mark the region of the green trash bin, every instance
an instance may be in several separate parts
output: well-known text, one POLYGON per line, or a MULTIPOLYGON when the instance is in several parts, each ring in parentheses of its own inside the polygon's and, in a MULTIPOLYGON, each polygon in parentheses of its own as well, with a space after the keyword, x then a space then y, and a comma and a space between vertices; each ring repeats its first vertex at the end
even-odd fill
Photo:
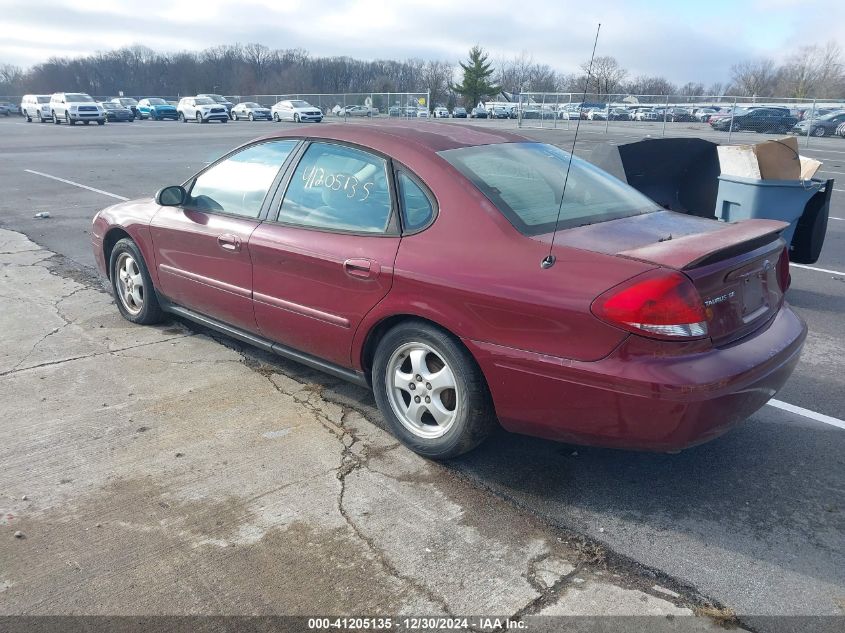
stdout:
POLYGON ((790 224, 783 234, 783 238, 791 248, 791 258, 802 263, 814 263, 818 258, 826 230, 830 198, 833 187, 833 180, 764 180, 727 175, 720 175, 716 207, 716 219, 728 222, 756 218, 781 220, 790 224), (796 234, 800 222, 802 227, 796 234))

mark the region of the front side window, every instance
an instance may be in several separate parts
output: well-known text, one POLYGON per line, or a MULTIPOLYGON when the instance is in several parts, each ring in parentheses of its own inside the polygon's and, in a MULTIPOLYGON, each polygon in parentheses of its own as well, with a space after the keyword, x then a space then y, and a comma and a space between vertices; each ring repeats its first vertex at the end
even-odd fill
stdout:
POLYGON ((279 170, 298 143, 296 140, 280 140, 253 145, 214 165, 197 177, 190 193, 190 199, 186 206, 203 211, 214 211, 257 219, 264 199, 279 170))
POLYGON ((527 235, 537 235, 561 229, 607 221, 660 210, 658 205, 625 183, 581 159, 573 156, 564 195, 564 186, 570 162, 570 154, 552 145, 530 143, 507 143, 477 146, 441 151, 440 155, 479 188, 519 231, 527 235))
POLYGON ((383 233, 387 230, 391 217, 392 206, 387 173, 387 161, 368 152, 345 146, 326 143, 311 143, 293 174, 282 204, 278 218, 281 222, 316 228, 361 233, 383 233))

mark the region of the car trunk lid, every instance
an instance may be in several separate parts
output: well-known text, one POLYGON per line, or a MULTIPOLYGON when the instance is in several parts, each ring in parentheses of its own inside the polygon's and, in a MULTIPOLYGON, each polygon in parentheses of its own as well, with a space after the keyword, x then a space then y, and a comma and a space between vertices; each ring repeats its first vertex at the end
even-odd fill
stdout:
MULTIPOLYGON (((779 260, 784 254, 785 245, 779 234, 789 225, 783 222, 770 220, 751 220, 730 224, 669 212, 657 212, 560 231, 555 238, 555 244, 605 253, 680 271, 692 280, 704 303, 708 321, 708 334, 715 345, 724 345, 746 336, 767 322, 782 305, 784 289, 778 273, 779 260)), ((549 234, 540 237, 544 242, 551 238, 549 234)))

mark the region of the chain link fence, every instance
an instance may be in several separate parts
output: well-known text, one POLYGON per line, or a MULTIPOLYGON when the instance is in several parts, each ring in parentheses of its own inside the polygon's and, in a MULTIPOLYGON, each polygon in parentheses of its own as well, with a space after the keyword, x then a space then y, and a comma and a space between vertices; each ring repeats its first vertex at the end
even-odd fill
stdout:
POLYGON ((485 102, 488 113, 501 117, 501 109, 508 110, 509 117, 517 120, 518 127, 533 128, 573 129, 580 119, 580 130, 595 133, 628 133, 634 136, 705 136, 731 143, 736 133, 751 132, 780 135, 797 134, 808 147, 814 138, 839 135, 845 137, 845 101, 828 99, 760 98, 732 96, 651 95, 560 93, 526 93, 518 94, 518 100, 510 103, 485 102))

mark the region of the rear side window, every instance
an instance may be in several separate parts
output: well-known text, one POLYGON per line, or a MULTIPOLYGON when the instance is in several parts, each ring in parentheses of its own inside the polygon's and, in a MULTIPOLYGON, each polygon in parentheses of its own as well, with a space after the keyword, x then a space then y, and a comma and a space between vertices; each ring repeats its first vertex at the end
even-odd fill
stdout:
POLYGON ((390 222, 392 206, 387 174, 387 161, 368 152, 346 146, 315 142, 310 145, 300 161, 292 177, 280 209, 278 220, 285 223, 330 230, 378 234, 386 231, 390 222))
POLYGON ((248 147, 216 164, 198 176, 191 190, 191 199, 187 206, 194 209, 220 212, 244 217, 257 218, 268 190, 282 165, 299 142, 295 140, 281 140, 262 143, 248 147))
POLYGON ((570 170, 570 154, 554 146, 540 143, 504 143, 470 147, 443 151, 439 154, 479 188, 519 231, 527 235, 536 235, 550 232, 556 228, 561 229, 601 222, 659 210, 655 203, 625 183, 579 158, 572 158, 570 170), (565 180, 566 184, 565 196, 562 201, 565 180))
POLYGON ((423 228, 432 220, 434 213, 432 202, 417 182, 404 172, 399 170, 397 177, 403 220, 403 227, 406 232, 412 232, 423 228))

